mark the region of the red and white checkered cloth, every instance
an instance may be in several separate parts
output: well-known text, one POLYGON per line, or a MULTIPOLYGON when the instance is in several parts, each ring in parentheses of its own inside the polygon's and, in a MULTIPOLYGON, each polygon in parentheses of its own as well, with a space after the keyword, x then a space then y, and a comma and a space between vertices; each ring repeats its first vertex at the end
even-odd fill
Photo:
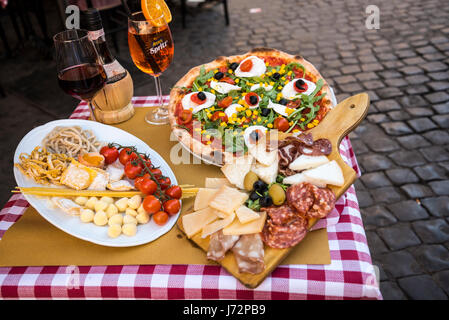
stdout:
MULTIPOLYGON (((374 271, 355 192, 352 185, 336 205, 337 217, 330 218, 323 227, 327 226, 331 259, 331 265, 280 265, 257 289, 248 289, 220 266, 202 265, 143 265, 113 266, 54 266, 32 267, 0 267, 0 298, 24 298, 28 299, 43 298, 111 299, 115 298, 188 299, 362 299, 382 299, 374 271)), ((17 221, 29 205, 22 195, 14 195, 0 213, 0 238, 13 223, 17 221)), ((340 151, 344 160, 361 174, 349 140, 346 136, 341 143, 340 151)), ((137 107, 155 105, 156 97, 134 97, 133 104, 137 107)), ((86 104, 82 103, 76 109, 70 118, 86 119, 90 114, 86 104)))

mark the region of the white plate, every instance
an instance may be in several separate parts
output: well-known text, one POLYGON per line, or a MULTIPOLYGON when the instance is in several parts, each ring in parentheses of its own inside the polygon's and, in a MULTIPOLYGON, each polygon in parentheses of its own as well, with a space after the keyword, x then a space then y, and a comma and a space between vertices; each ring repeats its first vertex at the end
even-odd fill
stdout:
MULTIPOLYGON (((173 226, 178 218, 179 214, 170 217, 167 223, 163 226, 156 225, 152 219, 148 224, 138 225, 136 235, 132 237, 125 236, 123 234, 116 238, 110 238, 107 234, 107 226, 98 226, 92 223, 85 223, 81 222, 78 216, 73 216, 49 205, 47 198, 28 195, 24 195, 27 201, 47 220, 58 228, 78 238, 101 245, 115 247, 125 247, 141 245, 153 241, 169 231, 173 226)), ((175 175, 169 166, 160 155, 141 140, 129 133, 118 128, 87 120, 72 120, 70 119, 53 121, 33 129, 21 140, 15 152, 14 159, 14 163, 18 163, 20 153, 30 153, 36 146, 41 145, 41 142, 47 133, 57 126, 79 126, 83 129, 88 129, 92 131, 99 141, 108 142, 114 142, 122 145, 135 146, 139 152, 145 153, 149 154, 152 162, 156 167, 160 167, 163 174, 171 179, 172 184, 178 184, 175 175)), ((18 186, 23 187, 30 187, 43 186, 34 182, 34 180, 23 175, 18 169, 14 167, 14 175, 18 186)))

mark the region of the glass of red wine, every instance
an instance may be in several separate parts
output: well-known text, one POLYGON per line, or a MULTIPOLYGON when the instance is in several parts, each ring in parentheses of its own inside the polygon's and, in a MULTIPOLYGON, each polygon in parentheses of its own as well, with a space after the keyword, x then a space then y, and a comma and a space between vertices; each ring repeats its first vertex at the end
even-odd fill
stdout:
POLYGON ((54 36, 54 41, 56 53, 56 61, 59 85, 64 92, 78 99, 83 100, 88 102, 93 120, 95 119, 93 108, 90 102, 97 92, 103 88, 106 82, 106 74, 103 68, 94 46, 88 36, 88 31, 80 29, 71 29, 59 33, 54 36))

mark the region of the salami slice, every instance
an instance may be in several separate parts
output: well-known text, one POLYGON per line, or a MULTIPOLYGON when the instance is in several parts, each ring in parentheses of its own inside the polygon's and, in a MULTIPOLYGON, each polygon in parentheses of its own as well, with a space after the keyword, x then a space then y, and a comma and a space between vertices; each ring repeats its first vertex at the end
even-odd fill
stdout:
POLYGON ((323 218, 327 216, 331 211, 334 207, 336 200, 334 193, 330 189, 326 188, 321 188, 315 187, 314 192, 314 197, 315 199, 313 204, 309 211, 307 212, 307 216, 311 218, 323 218))
POLYGON ((305 216, 310 209, 314 203, 314 199, 313 188, 314 186, 309 183, 300 183, 302 184, 293 185, 289 187, 286 191, 286 196, 287 202, 289 206, 296 209, 299 214, 305 216))
POLYGON ((274 206, 263 208, 260 210, 267 212, 268 217, 272 220, 274 224, 286 224, 298 218, 298 213, 288 205, 284 203, 284 205, 278 207, 274 206))
POLYGON ((300 242, 307 234, 307 220, 301 216, 298 216, 296 220, 294 220, 287 224, 283 224, 279 225, 273 223, 273 220, 269 219, 265 225, 262 234, 262 239, 265 244, 270 247, 280 249, 288 248, 293 246, 300 242))

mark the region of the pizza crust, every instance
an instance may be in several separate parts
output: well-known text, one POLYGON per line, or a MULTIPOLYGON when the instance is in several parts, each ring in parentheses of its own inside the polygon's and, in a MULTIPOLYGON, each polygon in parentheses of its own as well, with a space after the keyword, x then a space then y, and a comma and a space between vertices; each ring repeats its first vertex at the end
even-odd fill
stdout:
POLYGON ((175 114, 177 104, 180 102, 184 95, 184 91, 179 87, 187 87, 191 85, 195 79, 200 73, 201 66, 204 66, 206 72, 224 66, 229 62, 239 62, 249 56, 254 55, 261 58, 270 57, 285 59, 290 62, 297 62, 303 65, 307 71, 307 73, 313 77, 315 83, 318 79, 322 79, 324 83, 321 91, 326 93, 322 107, 326 108, 326 114, 333 106, 330 99, 332 93, 328 84, 315 67, 308 61, 299 55, 292 55, 275 49, 260 47, 252 50, 242 55, 238 55, 226 57, 222 56, 208 63, 190 69, 174 86, 170 93, 170 100, 168 108, 169 112, 169 120, 173 132, 181 143, 192 152, 209 162, 212 162, 220 166, 226 163, 231 163, 234 159, 234 154, 230 152, 213 149, 212 145, 206 145, 193 138, 191 134, 186 130, 177 126, 177 122, 175 114))

